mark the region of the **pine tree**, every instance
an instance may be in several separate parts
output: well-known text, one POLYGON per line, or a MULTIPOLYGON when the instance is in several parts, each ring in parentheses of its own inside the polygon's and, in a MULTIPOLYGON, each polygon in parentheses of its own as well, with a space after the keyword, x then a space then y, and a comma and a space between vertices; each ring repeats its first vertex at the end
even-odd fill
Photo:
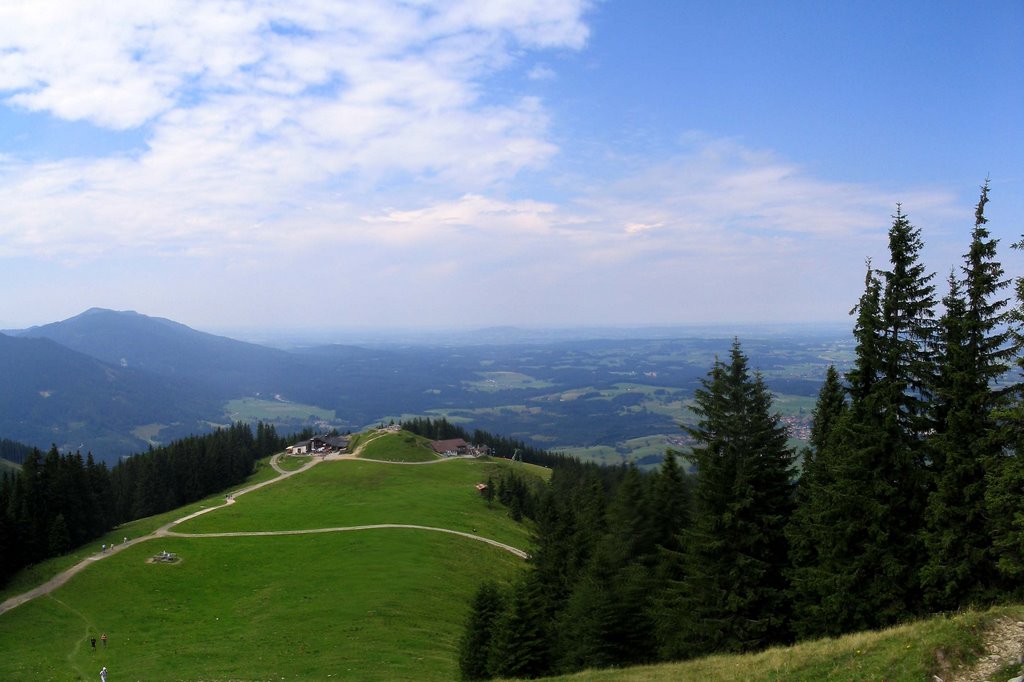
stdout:
MULTIPOLYGON (((795 509, 786 533, 790 545, 791 583, 794 618, 799 634, 808 634, 804 631, 806 624, 814 622, 809 613, 819 607, 823 596, 814 578, 820 561, 818 551, 822 543, 822 534, 830 532, 824 517, 833 511, 829 494, 834 484, 834 467, 830 459, 835 451, 829 447, 835 430, 847 413, 846 392, 834 366, 829 366, 814 409, 808 445, 803 451, 802 474, 797 484, 795 509)), ((813 632, 817 625, 811 625, 809 629, 813 632)))
POLYGON ((864 291, 857 304, 850 312, 857 314, 853 335, 856 343, 854 365, 846 375, 852 404, 861 411, 868 397, 874 390, 882 370, 881 345, 881 284, 869 258, 866 263, 867 271, 865 276, 864 291))
MULTIPOLYGON (((876 366, 879 372, 867 391, 852 390, 851 421, 844 443, 849 461, 839 469, 848 475, 848 480, 838 482, 844 494, 853 493, 856 485, 862 498, 860 545, 847 568, 835 567, 844 573, 856 566, 872 578, 855 588, 850 598, 872 605, 876 620, 871 626, 888 624, 916 611, 919 605, 918 571, 923 553, 919 542, 922 514, 927 491, 925 438, 932 426, 927 407, 935 377, 930 348, 934 332, 934 287, 919 258, 924 243, 899 206, 889 233, 890 270, 881 271, 883 286, 877 318, 865 324, 879 332, 867 363, 876 366)), ((858 521, 850 519, 853 532, 858 521)))
POLYGON ((934 286, 919 259, 923 245, 920 236, 899 207, 889 233, 890 271, 867 271, 864 292, 855 308, 856 360, 848 376, 850 407, 835 420, 821 450, 815 453, 811 479, 802 487, 800 521, 789 532, 797 540, 794 573, 795 629, 802 636, 839 633, 890 624, 915 612, 921 603, 918 573, 921 562, 920 527, 927 487, 925 440, 932 426, 928 406, 935 375, 930 349, 934 333, 934 286))
POLYGON ((770 414, 770 396, 759 374, 751 377, 738 341, 734 342, 728 364, 718 361, 695 394, 697 425, 686 429, 697 443, 690 456, 697 468, 692 525, 685 533, 686 574, 673 592, 666 595, 666 602, 680 605, 675 629, 661 623, 660 633, 677 632, 674 641, 662 641, 662 651, 677 656, 694 656, 713 651, 748 651, 789 639, 786 578, 787 546, 784 529, 792 509, 791 469, 794 455, 786 445, 787 434, 777 415, 770 414))
POLYGON ((874 391, 884 405, 878 405, 896 420, 899 431, 908 441, 920 441, 930 428, 927 406, 934 373, 930 349, 934 332, 935 300, 934 273, 926 273, 924 265, 920 261, 920 253, 923 247, 919 229, 913 227, 899 205, 889 234, 890 270, 880 272, 884 280, 881 312, 882 332, 882 372, 879 387, 874 391))
POLYGON ((607 530, 600 539, 582 578, 577 582, 561 620, 561 668, 565 670, 635 664, 652 660, 654 655, 650 609, 653 567, 656 551, 647 487, 636 467, 629 466, 607 511, 607 530))
POLYGON ((492 637, 499 617, 503 611, 504 599, 502 591, 494 581, 486 581, 478 588, 471 607, 471 612, 459 648, 459 667, 462 680, 482 680, 491 678, 488 667, 492 637))
MULTIPOLYGON (((1021 504, 1024 494, 1024 385, 1018 384, 1013 387, 1008 407, 997 415, 1001 435, 1006 446, 1003 452, 989 462, 986 479, 986 506, 992 540, 999 573, 1005 582, 1005 590, 1017 598, 1024 598, 1024 509, 1021 504)), ((1010 322, 1018 372, 1024 371, 1024 357, 1020 353, 1024 343, 1024 277, 1018 277, 1013 282, 1015 298, 1014 306, 1010 311, 1010 322)), ((1010 246, 1016 250, 1024 250, 1024 238, 1010 246)))
POLYGON ((994 415, 1006 405, 1007 392, 998 385, 1008 370, 1013 347, 1010 341, 1008 299, 999 295, 1009 284, 996 257, 997 241, 989 236, 984 213, 989 188, 984 184, 976 210, 971 243, 961 268, 962 282, 951 275, 949 293, 944 300, 946 311, 940 321, 938 373, 935 392, 935 430, 931 449, 936 485, 927 502, 925 538, 928 560, 921 573, 927 604, 934 611, 990 602, 995 598, 997 574, 985 504, 986 470, 998 462, 1004 447, 994 415))
POLYGON ((552 669, 551 635, 542 593, 545 587, 529 576, 515 585, 492 634, 488 665, 489 674, 493 677, 535 678, 549 674, 552 669))

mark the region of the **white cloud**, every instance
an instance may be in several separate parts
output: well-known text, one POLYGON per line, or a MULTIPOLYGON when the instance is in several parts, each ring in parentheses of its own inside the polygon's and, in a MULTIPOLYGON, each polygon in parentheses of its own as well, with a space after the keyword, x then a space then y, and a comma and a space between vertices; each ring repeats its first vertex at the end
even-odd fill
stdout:
POLYGON ((557 75, 554 70, 544 65, 536 65, 528 72, 528 79, 536 81, 547 81, 556 79, 557 75))
POLYGON ((298 239, 328 222, 359 224, 339 207, 337 193, 364 203, 397 187, 408 193, 421 184, 458 183, 462 191, 484 190, 526 168, 540 168, 557 150, 546 138, 547 118, 542 103, 529 97, 480 104, 479 81, 529 48, 580 47, 586 37, 581 2, 254 2, 176 0, 160 3, 40 2, 0 6, 0 92, 10 106, 114 129, 148 126, 147 149, 133 157, 66 160, 37 165, 6 157, 2 166, 0 254, 48 251, 164 246, 208 252, 221 237, 230 242, 256 222, 284 226, 298 239), (307 217, 297 206, 310 206, 321 215, 307 217))
MULTIPOLYGON (((487 308, 488 321, 586 322, 605 302, 621 322, 666 321, 698 306, 710 310, 740 289, 758 292, 733 304, 762 314, 768 282, 780 292, 822 291, 838 259, 859 271, 866 234, 881 246, 896 201, 903 201, 918 225, 949 217, 954 197, 930 190, 892 190, 829 180, 776 155, 727 139, 692 133, 659 159, 608 158, 601 163, 605 180, 560 175, 544 100, 485 91, 489 77, 535 50, 582 48, 588 35, 581 17, 588 4, 574 0, 353 2, 192 0, 140 3, 34 1, 0 6, 0 94, 9 106, 116 130, 143 128, 146 145, 136 153, 28 162, 0 149, 0 257, 103 265, 103 291, 132 290, 114 283, 124 261, 149 265, 131 270, 136 278, 174 266, 163 287, 177 293, 184 261, 203 270, 204 281, 188 283, 189 303, 212 285, 240 296, 282 265, 298 272, 314 262, 345 262, 346 277, 331 283, 351 301, 367 299, 367 322, 384 305, 417 295, 487 308), (533 194, 527 183, 538 178, 545 192, 533 194)), ((295 300, 308 301, 295 315, 314 313, 325 300, 321 282, 292 279, 260 291, 280 309, 295 300)), ((538 64, 529 77, 550 79, 555 73, 538 64)), ((420 306, 407 303, 412 325, 420 306)), ((856 298, 844 291, 840 310, 856 298)))

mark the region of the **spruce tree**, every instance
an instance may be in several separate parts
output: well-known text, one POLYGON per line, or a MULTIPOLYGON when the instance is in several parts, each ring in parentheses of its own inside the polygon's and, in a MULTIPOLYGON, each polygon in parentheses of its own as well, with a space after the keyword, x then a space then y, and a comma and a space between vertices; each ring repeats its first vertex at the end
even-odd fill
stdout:
MULTIPOLYGON (((822 534, 830 530, 824 522, 832 503, 828 493, 834 484, 834 467, 829 458, 835 450, 828 448, 834 431, 847 412, 846 392, 834 366, 829 366, 813 412, 808 446, 803 449, 802 472, 796 488, 796 507, 786 533, 790 548, 792 603, 799 634, 807 634, 801 625, 809 622, 809 611, 818 608, 823 595, 814 579, 819 561, 818 550, 823 541, 822 534)), ((813 632, 817 625, 809 627, 813 632)))
MULTIPOLYGON (((697 424, 686 429, 697 443, 689 456, 697 467, 692 526, 685 531, 686 574, 666 601, 679 604, 674 640, 662 642, 662 651, 677 656, 695 656, 714 651, 749 651, 789 639, 786 578, 787 546, 784 529, 792 509, 791 471, 794 455, 786 445, 787 431, 770 409, 771 398, 760 375, 751 376, 738 341, 734 341, 728 364, 718 361, 695 394, 697 424)), ((672 632, 663 622, 660 633, 672 632)))
POLYGON ((563 670, 636 664, 652 660, 654 656, 653 627, 650 617, 651 590, 653 586, 653 566, 657 550, 649 506, 650 500, 644 478, 635 467, 629 466, 607 510, 607 530, 600 539, 581 579, 576 584, 560 622, 561 644, 561 666, 563 670))
MULTIPOLYGON (((1000 455, 990 460, 986 477, 986 508, 999 573, 1004 582, 1004 591, 1019 599, 1024 597, 1024 513, 1021 502, 1024 497, 1024 385, 1019 383, 1012 388, 1008 407, 997 414, 1001 435, 1006 446, 1000 455)), ((1024 276, 1014 279, 1015 303, 1010 312, 1010 323, 1015 351, 1017 372, 1024 372, 1024 356, 1020 352, 1024 345, 1024 276)), ((1024 250, 1024 237, 1010 247, 1016 250, 1024 250)))
POLYGON ((845 376, 849 386, 849 392, 853 405, 861 410, 867 398, 874 390, 882 370, 881 343, 881 284, 869 258, 866 262, 867 270, 865 275, 864 290, 857 304, 850 312, 857 315, 853 333, 856 345, 853 367, 845 376))
POLYGON ((460 674, 463 680, 482 680, 491 678, 488 664, 493 634, 499 617, 503 610, 503 595, 498 585, 492 581, 486 581, 478 588, 473 601, 469 618, 459 648, 459 664, 460 674))
POLYGON ((935 434, 930 441, 936 486, 927 501, 925 539, 928 560, 921 573, 927 604, 934 611, 990 602, 995 596, 997 577, 985 502, 986 470, 1000 459, 1004 446, 994 415, 1006 405, 1007 392, 998 384, 1007 372, 1014 348, 1010 341, 1008 299, 1000 294, 1009 284, 996 257, 997 241, 987 232, 984 209, 988 199, 988 182, 981 189, 970 246, 961 267, 962 281, 952 275, 939 328, 939 360, 934 402, 935 434))
POLYGON ((922 515, 927 488, 925 438, 932 426, 927 406, 934 380, 931 345, 934 334, 934 286, 919 257, 924 243, 899 206, 889 233, 890 270, 882 271, 883 287, 877 327, 881 332, 876 356, 880 371, 875 384, 860 399, 854 394, 852 441, 847 444, 854 450, 855 465, 867 471, 854 473, 854 481, 866 476, 868 484, 861 492, 865 499, 863 559, 868 563, 862 568, 875 578, 860 598, 876 605, 877 625, 887 624, 914 612, 920 604, 918 572, 923 554, 919 541, 922 515))
POLYGON ((915 612, 920 605, 919 569, 921 562, 920 526, 927 488, 925 439, 932 427, 928 405, 935 377, 930 348, 934 334, 934 286, 920 261, 921 237, 899 207, 889 232, 890 270, 868 271, 864 292, 855 308, 856 360, 848 376, 850 406, 834 423, 822 450, 814 454, 813 483, 802 490, 800 526, 790 530, 798 540, 793 577, 797 632, 803 636, 838 633, 890 624, 915 612))
POLYGON ((543 586, 529 573, 525 578, 515 585, 492 634, 488 663, 489 674, 493 677, 535 678, 549 674, 552 669, 552 660, 550 622, 544 609, 543 586))

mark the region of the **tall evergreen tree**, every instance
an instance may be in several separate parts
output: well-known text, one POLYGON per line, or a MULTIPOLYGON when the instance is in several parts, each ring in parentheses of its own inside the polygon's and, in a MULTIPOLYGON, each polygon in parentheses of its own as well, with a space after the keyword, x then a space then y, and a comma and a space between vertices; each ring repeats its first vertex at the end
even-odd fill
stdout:
POLYGON ((920 261, 921 237, 899 207, 889 232, 890 270, 868 272, 863 295, 854 310, 857 315, 854 336, 857 343, 855 365, 848 374, 850 407, 835 420, 822 450, 814 454, 813 483, 801 491, 800 529, 791 529, 803 554, 794 556, 797 566, 793 574, 798 634, 834 634, 892 623, 916 611, 920 605, 919 568, 921 563, 920 526, 927 488, 925 439, 931 428, 928 406, 935 375, 929 350, 934 333, 934 286, 920 261))
POLYGON ((635 664, 652 660, 654 655, 650 604, 656 544, 649 507, 650 500, 644 478, 635 467, 629 467, 607 511, 608 527, 598 544, 581 579, 577 581, 561 621, 561 667, 566 670, 574 670, 589 666, 603 667, 635 664))
POLYGON ((881 284, 868 258, 863 292, 857 304, 850 312, 857 315, 853 333, 856 346, 853 366, 846 376, 853 406, 862 411, 867 398, 874 390, 882 371, 881 284))
POLYGON ((908 615, 919 607, 918 572, 923 554, 919 543, 922 514, 927 491, 925 438, 931 427, 927 406, 935 376, 930 349, 934 333, 934 275, 927 273, 919 258, 924 243, 899 206, 889 233, 890 270, 880 272, 884 283, 877 327, 881 332, 877 355, 881 362, 876 383, 859 401, 854 395, 853 414, 855 421, 848 447, 855 449, 855 465, 866 471, 854 473, 854 480, 862 480, 866 472, 868 485, 861 491, 867 502, 863 519, 866 523, 862 551, 877 584, 867 586, 866 602, 882 599, 875 610, 881 625, 908 615))
POLYGON ((498 585, 492 581, 486 581, 478 588, 471 607, 471 612, 459 648, 459 667, 462 680, 482 680, 491 678, 488 666, 492 637, 503 608, 503 594, 498 585))
MULTIPOLYGON (((789 639, 786 578, 787 546, 784 530, 793 506, 791 472, 794 456, 786 444, 787 431, 770 409, 771 398, 759 374, 752 378, 738 341, 734 341, 728 364, 718 361, 695 394, 697 424, 686 429, 697 444, 690 455, 697 468, 692 525, 685 533, 686 574, 668 599, 680 604, 675 640, 662 643, 663 652, 676 656, 694 656, 713 651, 747 651, 789 639)), ((662 624, 661 633, 673 631, 662 624)))
POLYGON ((531 573, 515 585, 497 622, 491 637, 488 667, 491 677, 537 678, 551 673, 553 653, 551 649, 552 635, 544 606, 543 587, 531 573))
MULTIPOLYGON (((834 431, 847 412, 846 393, 834 366, 829 366, 813 412, 808 446, 803 449, 802 473, 797 484, 795 509, 786 533, 790 548, 792 603, 798 632, 804 635, 803 625, 813 622, 809 612, 819 607, 823 596, 814 578, 820 561, 818 550, 822 543, 822 534, 830 531, 827 516, 834 511, 829 493, 834 483, 834 466, 830 460, 836 450, 829 447, 834 431)), ((817 624, 808 628, 813 632, 817 624)))
POLYGON ((919 257, 923 246, 919 229, 913 227, 899 205, 889 235, 890 269, 881 272, 884 283, 881 312, 882 332, 882 373, 879 378, 881 384, 874 392, 882 402, 878 407, 895 418, 900 434, 910 441, 920 441, 930 428, 927 405, 933 380, 934 367, 931 355, 931 342, 934 334, 935 300, 934 273, 927 273, 919 257))
MULTIPOLYGON (((1024 598, 1024 512, 1020 501, 1024 498, 1024 385, 1018 383, 1013 389, 1009 406, 997 416, 1006 447, 1000 455, 989 463, 986 479, 986 508, 999 573, 1006 582, 1004 589, 1018 598, 1024 598)), ((1017 372, 1024 372, 1024 356, 1020 352, 1024 345, 1024 277, 1018 277, 1013 281, 1015 300, 1010 316, 1013 339, 1017 354, 1016 360, 1017 372)), ((1010 247, 1016 250, 1024 250, 1024 237, 1010 247)))
POLYGON ((1001 293, 1009 284, 996 257, 997 241, 989 236, 984 211, 989 188, 986 182, 977 205, 970 247, 964 258, 961 282, 951 275, 949 293, 944 300, 946 311, 939 323, 939 369, 935 392, 935 434, 931 440, 932 461, 935 469, 935 488, 927 500, 925 539, 928 560, 921 573, 927 604, 933 610, 958 608, 969 604, 990 602, 995 596, 997 574, 985 504, 986 470, 999 461, 1004 447, 994 414, 1006 404, 1007 392, 997 384, 1007 373, 1013 348, 1008 327, 1009 301, 1001 293))

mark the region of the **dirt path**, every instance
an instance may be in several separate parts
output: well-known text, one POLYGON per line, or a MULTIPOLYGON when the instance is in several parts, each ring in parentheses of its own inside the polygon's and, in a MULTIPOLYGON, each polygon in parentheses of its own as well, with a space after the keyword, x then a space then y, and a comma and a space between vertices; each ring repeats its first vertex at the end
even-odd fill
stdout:
POLYGON ((1020 661, 1024 653, 1024 622, 1006 617, 996 620, 985 634, 985 652, 972 667, 956 671, 944 678, 935 676, 948 682, 1005 682, 1009 677, 993 678, 994 674, 1009 664, 1020 661))
POLYGON ((525 559, 529 556, 525 551, 485 537, 466 532, 443 528, 408 524, 374 524, 368 525, 296 530, 274 531, 246 531, 203 533, 194 534, 169 531, 164 534, 168 536, 194 539, 199 538, 213 538, 271 536, 316 534, 368 530, 391 529, 411 529, 438 532, 456 535, 491 545, 525 559))
MULTIPOLYGON (((162 537, 181 537, 188 538, 252 536, 321 533, 396 528, 405 528, 448 533, 462 536, 489 544, 524 558, 528 556, 524 551, 487 538, 455 530, 424 526, 388 524, 291 531, 195 534, 185 534, 172 531, 173 527, 197 517, 234 504, 237 497, 281 481, 304 471, 325 460, 337 461, 359 459, 358 455, 366 444, 380 436, 374 435, 365 440, 352 454, 314 457, 300 468, 291 471, 283 469, 279 463, 280 453, 271 457, 270 464, 277 473, 277 477, 227 493, 223 504, 205 508, 169 522, 147 535, 116 545, 112 545, 104 551, 90 556, 55 576, 46 582, 26 592, 8 599, 0 604, 0 615, 37 597, 48 594, 61 587, 75 575, 93 563, 118 553, 128 547, 162 537)), ((445 458, 433 461, 408 463, 404 462, 389 462, 381 460, 362 460, 391 464, 432 464, 457 458, 445 458)))

